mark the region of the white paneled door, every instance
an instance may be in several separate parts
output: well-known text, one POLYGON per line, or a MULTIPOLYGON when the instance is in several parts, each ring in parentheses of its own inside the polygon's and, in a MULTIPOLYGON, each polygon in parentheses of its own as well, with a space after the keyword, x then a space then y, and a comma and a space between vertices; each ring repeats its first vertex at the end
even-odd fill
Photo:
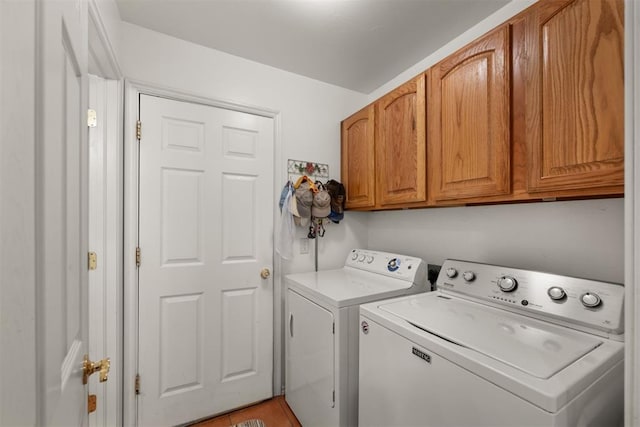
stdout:
POLYGON ((34 263, 38 285, 37 339, 38 399, 31 404, 38 409, 37 424, 49 426, 78 426, 87 424, 87 395, 82 376, 83 357, 87 351, 88 332, 87 265, 88 174, 87 123, 87 3, 83 1, 58 1, 49 0, 36 2, 38 24, 37 41, 37 95, 36 134, 39 142, 36 148, 36 259, 34 263))
POLYGON ((138 423, 142 426, 176 425, 246 405, 272 396, 273 325, 273 298, 272 275, 262 278, 261 271, 272 268, 274 192, 273 167, 273 119, 204 105, 151 96, 140 95, 140 111, 139 246, 142 252, 139 270, 139 357, 140 393, 138 397, 138 423))

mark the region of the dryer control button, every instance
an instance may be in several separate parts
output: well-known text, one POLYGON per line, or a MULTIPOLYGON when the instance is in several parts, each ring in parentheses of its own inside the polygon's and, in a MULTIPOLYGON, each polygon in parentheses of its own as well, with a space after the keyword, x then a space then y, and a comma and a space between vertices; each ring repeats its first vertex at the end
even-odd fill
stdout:
POLYGON ((594 308, 600 305, 601 301, 600 297, 596 294, 587 292, 580 297, 582 303, 585 307, 594 308))
POLYGON ((500 289, 505 292, 510 292, 514 291, 517 287, 518 284, 516 279, 514 277, 508 276, 503 276, 498 279, 497 283, 500 289))
POLYGON ((551 286, 547 291, 548 296, 553 300, 562 300, 566 295, 566 294, 563 288, 558 286, 551 286))

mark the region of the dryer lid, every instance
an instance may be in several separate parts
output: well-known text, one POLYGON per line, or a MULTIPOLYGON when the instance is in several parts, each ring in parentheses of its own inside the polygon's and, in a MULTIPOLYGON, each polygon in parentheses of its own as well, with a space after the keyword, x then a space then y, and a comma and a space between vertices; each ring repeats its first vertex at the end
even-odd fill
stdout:
POLYGON ((541 379, 547 379, 602 344, 599 338, 562 327, 477 303, 445 295, 439 292, 433 292, 394 302, 379 305, 380 309, 403 319, 418 328, 446 340, 473 350, 541 379))

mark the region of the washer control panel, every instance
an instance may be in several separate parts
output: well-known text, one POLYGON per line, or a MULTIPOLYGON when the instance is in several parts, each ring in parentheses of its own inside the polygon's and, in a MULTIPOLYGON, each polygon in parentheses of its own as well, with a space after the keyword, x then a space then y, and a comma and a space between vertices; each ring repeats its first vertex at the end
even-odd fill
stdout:
POLYGON ((426 281, 426 264, 422 259, 412 256, 362 249, 353 249, 347 256, 345 266, 351 267, 408 281, 421 284, 426 281))
POLYGON ((622 285, 528 270, 449 259, 443 265, 436 284, 437 289, 446 292, 457 293, 490 302, 493 305, 505 306, 514 311, 523 311, 565 324, 573 324, 618 335, 624 332, 624 313, 623 309, 624 289, 622 285))

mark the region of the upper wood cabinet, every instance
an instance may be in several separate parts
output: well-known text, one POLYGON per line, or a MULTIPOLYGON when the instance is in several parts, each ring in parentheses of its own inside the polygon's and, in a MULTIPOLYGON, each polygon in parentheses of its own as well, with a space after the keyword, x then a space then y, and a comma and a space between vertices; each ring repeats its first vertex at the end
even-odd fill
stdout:
POLYGON ((624 100, 623 57, 624 23, 623 0, 540 1, 525 17, 525 46, 520 48, 526 55, 522 77, 525 99, 514 99, 524 106, 526 129, 524 133, 528 149, 528 192, 587 189, 583 194, 600 194, 598 187, 617 185, 622 188, 624 177, 624 100))
POLYGON ((431 69, 428 109, 429 184, 430 200, 439 201, 510 194, 510 38, 508 25, 503 25, 440 62, 431 69))
POLYGON ((426 201, 426 164, 425 91, 425 74, 422 74, 384 96, 375 103, 376 113, 376 171, 377 205, 382 206, 426 201))
POLYGON ((342 122, 341 131, 342 144, 341 149, 341 178, 346 188, 346 208, 373 208, 375 204, 375 160, 374 137, 374 106, 370 105, 349 117, 342 122))
POLYGON ((392 209, 396 208, 619 196, 624 194, 624 0, 540 0, 503 24, 444 59, 421 75, 399 87, 343 122, 343 178, 347 187, 347 207, 365 209, 392 209))

